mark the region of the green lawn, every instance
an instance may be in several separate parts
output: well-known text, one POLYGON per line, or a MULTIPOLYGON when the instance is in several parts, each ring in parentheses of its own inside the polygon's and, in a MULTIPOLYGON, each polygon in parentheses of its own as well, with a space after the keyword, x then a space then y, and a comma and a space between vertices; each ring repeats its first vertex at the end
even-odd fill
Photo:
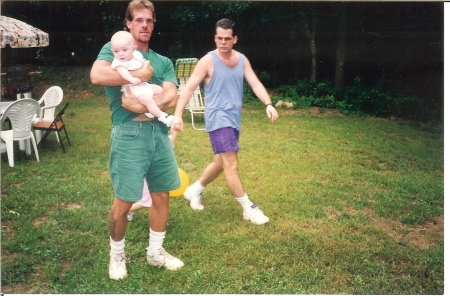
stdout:
MULTIPOLYGON (((138 211, 129 225, 126 237, 126 250, 128 258, 128 277, 120 282, 108 279, 109 237, 107 218, 113 195, 108 171, 110 112, 105 97, 88 95, 83 98, 70 100, 65 121, 72 144, 65 155, 52 134, 48 145, 40 151, 41 162, 37 162, 35 156, 16 151, 14 169, 8 166, 6 154, 1 155, 2 293, 23 293, 158 294, 163 293, 216 294, 442 294, 444 290, 444 240, 443 236, 444 206, 444 150, 443 129, 374 118, 345 116, 329 110, 280 110, 280 120, 275 124, 270 123, 261 107, 246 105, 243 114, 239 156, 241 177, 247 193, 272 220, 261 227, 242 220, 242 210, 229 191, 222 175, 204 191, 205 211, 193 211, 183 197, 171 197, 171 214, 165 242, 166 250, 184 261, 185 265, 180 271, 173 272, 150 266, 146 261, 145 248, 148 243, 147 210, 138 211)), ((212 158, 208 135, 189 126, 190 117, 185 111, 185 131, 179 135, 175 149, 179 166, 187 172, 191 181, 195 181, 212 158)))

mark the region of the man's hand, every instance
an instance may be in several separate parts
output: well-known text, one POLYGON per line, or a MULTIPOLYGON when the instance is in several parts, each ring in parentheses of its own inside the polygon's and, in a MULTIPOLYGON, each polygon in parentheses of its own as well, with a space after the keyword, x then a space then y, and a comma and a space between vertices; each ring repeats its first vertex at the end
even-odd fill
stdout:
POLYGON ((139 102, 139 101, 136 97, 131 91, 129 87, 125 87, 128 95, 128 99, 123 93, 122 98, 122 106, 126 109, 132 112, 137 113, 143 113, 148 112, 147 108, 139 102))
POLYGON ((183 121, 181 117, 177 116, 175 116, 174 119, 172 126, 172 130, 177 133, 183 130, 183 121))
POLYGON ((150 61, 146 60, 141 68, 137 70, 131 71, 131 72, 133 76, 138 78, 142 81, 146 81, 150 80, 153 74, 153 69, 150 65, 150 61))
POLYGON ((272 105, 268 105, 266 108, 266 113, 269 119, 270 117, 272 122, 272 123, 276 122, 278 118, 278 114, 276 109, 272 105))

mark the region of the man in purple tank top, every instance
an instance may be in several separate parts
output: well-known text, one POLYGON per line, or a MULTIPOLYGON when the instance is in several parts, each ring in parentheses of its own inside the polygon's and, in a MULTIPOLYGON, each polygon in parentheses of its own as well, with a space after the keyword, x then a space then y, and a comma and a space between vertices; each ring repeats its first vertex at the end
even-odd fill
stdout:
POLYGON ((237 153, 239 149, 238 139, 241 126, 241 117, 243 97, 243 84, 245 79, 261 102, 266 105, 266 114, 273 124, 278 118, 278 114, 265 88, 254 72, 248 59, 242 54, 232 49, 238 39, 236 34, 235 23, 228 19, 221 19, 216 24, 216 31, 215 40, 217 48, 200 59, 187 83, 183 89, 178 100, 172 129, 176 132, 183 130, 182 114, 193 92, 200 83, 204 81, 206 98, 205 114, 206 131, 209 135, 214 153, 213 161, 208 165, 198 180, 186 189, 184 196, 190 203, 191 208, 195 210, 203 210, 204 207, 201 202, 203 190, 210 183, 223 171, 227 185, 243 209, 243 218, 259 225, 267 223, 269 219, 259 208, 256 204, 250 201, 243 187, 238 171, 238 160, 237 153))

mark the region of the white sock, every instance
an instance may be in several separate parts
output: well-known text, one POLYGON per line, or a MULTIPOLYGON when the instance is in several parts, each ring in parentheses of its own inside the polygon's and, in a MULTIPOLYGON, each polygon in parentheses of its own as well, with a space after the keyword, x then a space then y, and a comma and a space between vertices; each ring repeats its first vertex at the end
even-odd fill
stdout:
POLYGON ((236 197, 236 199, 241 205, 243 209, 245 209, 253 205, 253 204, 249 199, 246 193, 243 197, 239 198, 236 197))
POLYGON ((199 193, 203 191, 205 187, 204 185, 203 187, 198 179, 196 182, 191 185, 192 189, 199 193))
POLYGON ((110 248, 111 246, 110 254, 120 254, 126 252, 124 251, 125 243, 125 238, 124 238, 120 241, 113 241, 111 237, 110 238, 110 248))
POLYGON ((149 241, 149 245, 148 250, 149 252, 160 248, 163 244, 166 232, 167 231, 162 232, 158 232, 154 231, 150 228, 149 241))

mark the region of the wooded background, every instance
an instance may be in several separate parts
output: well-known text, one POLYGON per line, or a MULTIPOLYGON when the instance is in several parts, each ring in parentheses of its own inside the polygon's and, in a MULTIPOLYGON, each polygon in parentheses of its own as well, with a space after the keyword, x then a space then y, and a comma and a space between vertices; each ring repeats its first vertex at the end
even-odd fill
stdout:
MULTIPOLYGON (((391 87, 425 98, 434 104, 443 104, 443 2, 326 2, 276 1, 201 2, 181 1, 154 1, 157 21, 150 45, 157 52, 167 56, 174 61, 178 58, 195 57, 200 58, 214 47, 214 24, 219 19, 225 17, 235 20, 238 26, 238 42, 234 48, 248 56, 258 74, 267 76, 273 84, 266 87, 275 87, 298 79, 329 80, 341 87, 360 77, 369 83, 374 83, 384 77, 390 82, 391 87)), ((101 47, 108 41, 114 32, 123 28, 123 21, 128 1, 2 1, 1 14, 22 20, 50 34, 50 46, 44 48, 12 49, 8 46, 1 51, 2 66, 20 63, 61 66, 92 65, 101 47)))

